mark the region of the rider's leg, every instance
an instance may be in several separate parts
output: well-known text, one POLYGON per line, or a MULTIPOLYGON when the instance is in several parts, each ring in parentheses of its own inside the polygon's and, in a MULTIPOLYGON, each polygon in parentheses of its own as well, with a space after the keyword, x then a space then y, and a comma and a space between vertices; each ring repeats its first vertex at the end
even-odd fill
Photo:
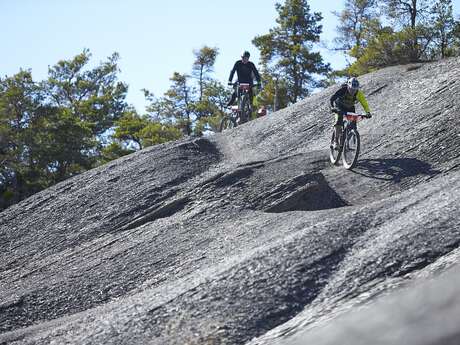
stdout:
POLYGON ((356 111, 355 107, 353 106, 349 108, 340 108, 339 114, 336 115, 335 132, 335 139, 337 146, 343 145, 342 140, 342 135, 343 131, 344 123, 343 117, 348 113, 346 112, 351 112, 355 113, 356 111))
POLYGON ((227 102, 227 107, 229 107, 234 104, 235 101, 237 96, 236 94, 236 90, 235 92, 233 92, 231 97, 228 103, 227 102))
POLYGON ((250 112, 248 120, 251 120, 252 119, 252 115, 254 107, 253 105, 254 97, 253 88, 251 87, 249 91, 250 110, 250 112))
POLYGON ((340 145, 340 139, 342 135, 343 123, 343 112, 340 112, 340 114, 336 114, 335 117, 334 131, 334 144, 335 148, 339 147, 340 145))

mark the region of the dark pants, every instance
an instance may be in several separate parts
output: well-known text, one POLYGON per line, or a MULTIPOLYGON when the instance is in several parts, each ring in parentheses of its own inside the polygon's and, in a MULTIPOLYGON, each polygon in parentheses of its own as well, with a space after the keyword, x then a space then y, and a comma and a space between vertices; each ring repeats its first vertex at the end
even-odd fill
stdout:
POLYGON ((354 107, 347 109, 341 107, 337 109, 339 109, 339 113, 337 114, 336 112, 335 117, 335 126, 343 126, 343 116, 346 115, 347 112, 356 112, 355 107, 354 107))
MULTIPOLYGON (((237 97, 237 90, 235 90, 231 96, 231 97, 228 103, 227 102, 227 107, 233 105, 237 97)), ((252 85, 249 91, 249 96, 251 107, 252 109, 253 105, 253 103, 254 93, 253 95, 252 85)))

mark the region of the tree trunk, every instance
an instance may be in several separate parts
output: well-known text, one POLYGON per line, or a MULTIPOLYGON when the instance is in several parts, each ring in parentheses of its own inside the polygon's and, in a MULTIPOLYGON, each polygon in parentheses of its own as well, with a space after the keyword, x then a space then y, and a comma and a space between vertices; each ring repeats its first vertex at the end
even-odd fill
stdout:
POLYGON ((200 71, 200 76, 199 80, 200 88, 200 99, 199 97, 200 102, 202 101, 203 93, 203 70, 204 66, 202 65, 201 64, 200 71))
POLYGON ((417 0, 412 0, 412 6, 410 11, 411 17, 411 28, 415 30, 416 26, 416 18, 418 13, 417 12, 417 0))
POLYGON ((417 0, 412 0, 412 6, 410 10, 411 20, 411 26, 414 35, 411 50, 411 62, 417 62, 419 58, 418 57, 418 53, 419 49, 416 28, 417 8, 417 0))
POLYGON ((293 89, 293 94, 291 98, 291 101, 293 104, 296 103, 299 96, 299 84, 298 86, 299 81, 297 67, 298 66, 296 57, 294 55, 293 64, 293 78, 294 82, 293 89))
POLYGON ((278 80, 276 77, 275 82, 275 88, 274 101, 273 110, 274 112, 277 111, 278 99, 278 80))

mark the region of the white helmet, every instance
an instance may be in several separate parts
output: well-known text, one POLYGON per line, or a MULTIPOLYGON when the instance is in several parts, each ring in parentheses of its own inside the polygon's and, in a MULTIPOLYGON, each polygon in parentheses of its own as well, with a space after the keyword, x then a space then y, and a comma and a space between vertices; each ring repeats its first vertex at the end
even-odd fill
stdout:
POLYGON ((359 90, 360 86, 359 81, 354 77, 348 79, 347 84, 348 91, 352 94, 354 94, 359 90))

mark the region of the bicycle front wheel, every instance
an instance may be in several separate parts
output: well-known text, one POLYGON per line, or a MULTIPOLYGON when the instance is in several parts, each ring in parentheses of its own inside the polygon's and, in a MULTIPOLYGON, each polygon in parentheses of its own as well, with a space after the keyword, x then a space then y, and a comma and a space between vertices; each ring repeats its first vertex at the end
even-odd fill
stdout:
POLYGON ((344 168, 349 170, 355 167, 357 162, 360 151, 360 135, 356 129, 352 129, 346 132, 345 141, 343 145, 343 157, 342 159, 344 168))
POLYGON ((227 115, 222 118, 219 129, 219 132, 223 132, 225 130, 233 128, 237 125, 234 119, 231 117, 227 115))
POLYGON ((246 93, 242 98, 241 103, 241 122, 244 123, 248 121, 249 121, 251 114, 251 107, 249 99, 249 97, 246 93))

